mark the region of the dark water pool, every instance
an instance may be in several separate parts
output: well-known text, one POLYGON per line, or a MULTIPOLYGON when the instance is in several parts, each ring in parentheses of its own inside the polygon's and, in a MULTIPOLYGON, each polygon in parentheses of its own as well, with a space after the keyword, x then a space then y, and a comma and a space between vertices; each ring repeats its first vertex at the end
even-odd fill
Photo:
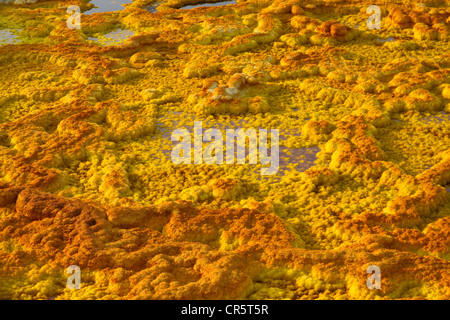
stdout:
POLYGON ((11 44, 15 44, 20 42, 20 39, 18 39, 18 35, 15 33, 17 33, 21 30, 12 30, 15 32, 13 32, 9 29, 0 29, 0 46, 2 45, 11 44))
POLYGON ((99 13, 108 12, 119 11, 124 9, 126 8, 122 5, 125 4, 131 4, 133 0, 93 0, 90 2, 96 6, 96 7, 85 12, 82 14, 90 15, 94 13, 99 13))
MULTIPOLYGON (((191 9, 201 7, 206 7, 221 6, 233 4, 235 4, 238 2, 235 0, 226 0, 228 1, 223 1, 214 3, 208 2, 203 3, 194 5, 187 5, 180 8, 178 9, 191 9)), ((159 3, 154 3, 145 8, 147 9, 146 10, 153 13, 157 12, 157 7, 161 4, 159 3)))
POLYGON ((234 4, 238 3, 235 1, 237 0, 230 0, 228 1, 224 1, 213 3, 205 3, 193 5, 187 5, 183 7, 179 8, 180 9, 191 9, 201 7, 205 7, 220 6, 234 4))

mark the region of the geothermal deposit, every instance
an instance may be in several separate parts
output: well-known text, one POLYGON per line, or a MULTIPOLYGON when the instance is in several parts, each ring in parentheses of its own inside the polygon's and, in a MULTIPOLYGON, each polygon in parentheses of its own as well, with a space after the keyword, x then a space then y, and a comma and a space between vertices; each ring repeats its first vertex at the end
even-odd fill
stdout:
POLYGON ((104 9, 94 1, 78 0, 0 0, 0 299, 450 299, 450 2, 441 0, 406 1, 350 0, 240 0, 205 6, 198 0, 132 0, 104 9), (195 121, 201 121, 204 129, 279 129, 279 171, 273 175, 260 175, 262 164, 175 164, 171 157, 173 131, 184 128, 191 132, 195 121), (66 269, 73 264, 81 269, 81 289, 68 289, 66 269), (368 289, 368 266, 380 267, 381 288, 368 289), (76 11, 66 11, 72 5, 80 9, 79 25, 74 27, 76 11))

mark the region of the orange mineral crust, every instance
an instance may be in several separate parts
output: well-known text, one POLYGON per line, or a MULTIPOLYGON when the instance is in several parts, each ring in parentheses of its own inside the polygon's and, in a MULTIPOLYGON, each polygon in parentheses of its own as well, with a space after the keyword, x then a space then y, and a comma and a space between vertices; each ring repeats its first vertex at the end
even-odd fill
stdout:
MULTIPOLYGON (((137 0, 105 10, 85 1, 0 1, 0 299, 450 299, 450 1, 369 1, 237 0, 235 4, 207 3, 200 0, 137 0), (229 129, 255 129, 255 138, 261 144, 262 128, 271 134, 266 143, 272 157, 280 151, 276 174, 261 175, 267 163, 251 163, 249 153, 243 163, 211 163, 203 161, 212 141, 229 129), (191 139, 193 149, 182 155, 196 161, 174 162, 173 150, 180 140, 171 135, 182 128, 191 139), (200 144, 202 161, 198 162, 196 131, 199 122, 204 130, 217 129, 214 138, 200 144), (78 266, 81 271, 81 288, 69 288, 67 267, 78 266), (380 271, 380 287, 369 287, 367 270, 376 265, 380 271), (76 19, 67 7, 80 9, 79 25, 75 28, 76 19), (279 130, 278 140, 270 130, 279 130)), ((215 156, 227 150, 225 143, 213 150, 215 156)))

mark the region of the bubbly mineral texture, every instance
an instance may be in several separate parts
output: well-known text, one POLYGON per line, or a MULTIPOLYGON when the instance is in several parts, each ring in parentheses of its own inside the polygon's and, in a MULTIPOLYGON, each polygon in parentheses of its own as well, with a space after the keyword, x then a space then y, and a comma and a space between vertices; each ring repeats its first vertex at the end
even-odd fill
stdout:
POLYGON ((412 1, 284 0, 238 0, 237 4, 179 9, 187 5, 202 4, 200 0, 134 0, 118 11, 81 14, 80 28, 69 29, 67 7, 78 6, 83 13, 95 7, 85 0, 0 1, 0 98, 0 299, 450 299, 450 98, 449 1, 437 0, 412 1), (260 176, 261 164, 173 164, 171 133, 178 128, 192 128, 195 121, 202 121, 204 129, 255 128, 280 129, 280 169, 276 175, 260 176), (81 289, 68 289, 66 269, 73 264, 81 268, 81 289), (380 267, 380 289, 368 288, 368 266, 380 267), (369 6, 378 6, 380 15, 370 10, 369 6), (119 34, 115 41, 104 40, 119 34))

